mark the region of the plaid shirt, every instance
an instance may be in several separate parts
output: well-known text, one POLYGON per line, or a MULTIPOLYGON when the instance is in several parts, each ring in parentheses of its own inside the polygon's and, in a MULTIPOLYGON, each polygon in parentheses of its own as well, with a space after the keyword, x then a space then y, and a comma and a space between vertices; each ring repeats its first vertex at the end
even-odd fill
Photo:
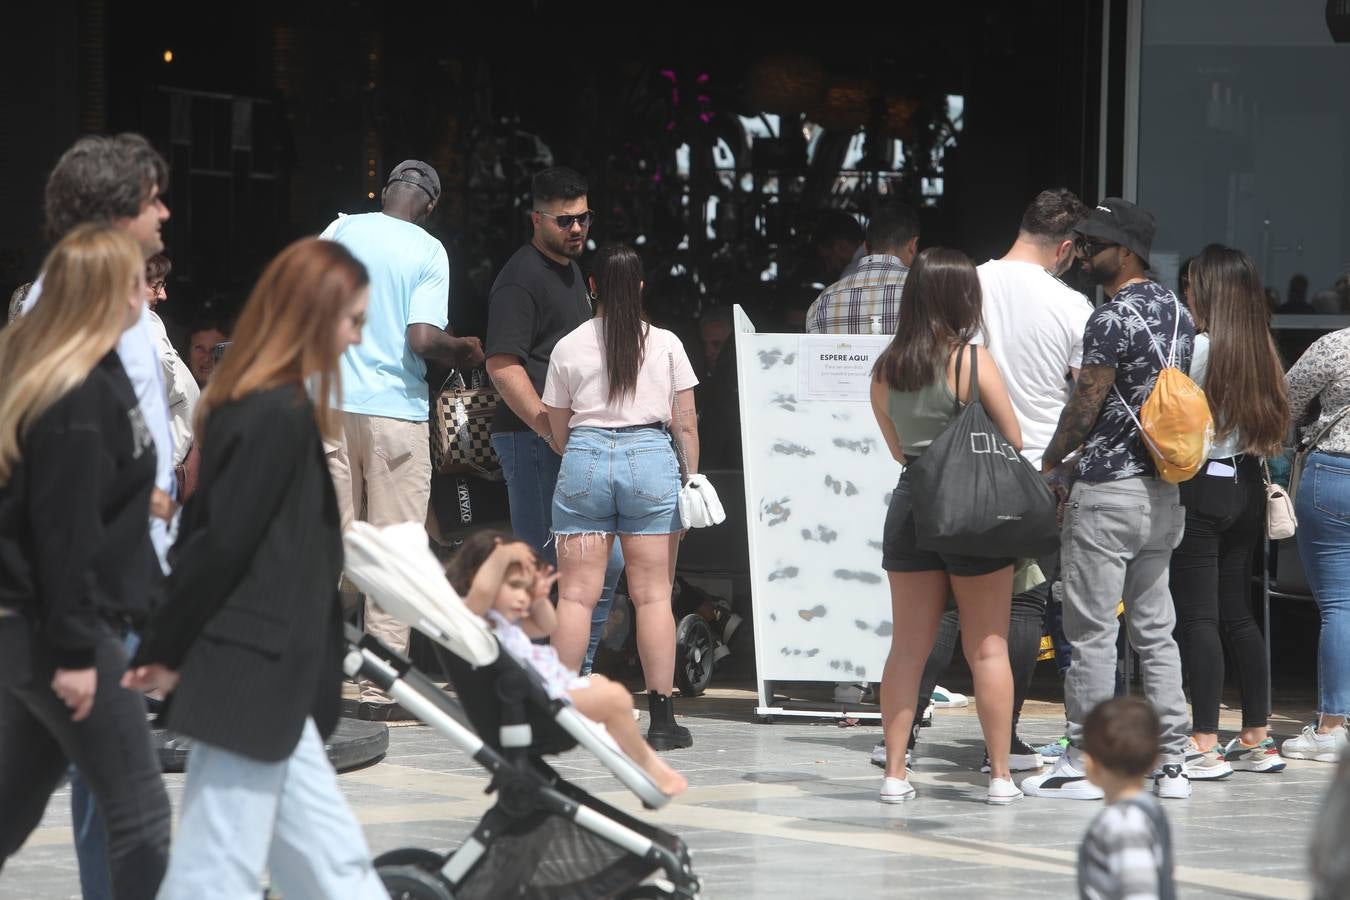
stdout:
POLYGON ((848 334, 871 334, 870 316, 881 316, 881 334, 894 335, 897 329, 901 294, 909 269, 895 256, 878 254, 863 257, 856 272, 827 287, 808 310, 806 320, 807 333, 848 334))

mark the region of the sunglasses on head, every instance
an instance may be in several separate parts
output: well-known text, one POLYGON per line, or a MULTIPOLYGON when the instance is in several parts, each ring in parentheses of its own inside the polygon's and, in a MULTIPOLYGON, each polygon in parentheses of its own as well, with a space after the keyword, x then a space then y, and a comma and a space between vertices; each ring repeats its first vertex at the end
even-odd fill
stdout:
POLYGON ((555 215, 539 210, 534 211, 539 214, 553 219, 561 230, 569 231, 574 223, 578 224, 583 228, 589 227, 594 219, 595 215, 594 211, 588 210, 580 214, 569 214, 555 215))

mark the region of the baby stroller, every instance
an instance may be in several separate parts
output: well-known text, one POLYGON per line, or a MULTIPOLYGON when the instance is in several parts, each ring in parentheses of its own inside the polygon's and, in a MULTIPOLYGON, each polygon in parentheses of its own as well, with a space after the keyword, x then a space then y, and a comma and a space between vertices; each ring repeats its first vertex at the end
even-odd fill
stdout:
POLYGON ((374 860, 393 900, 494 900, 498 898, 698 898, 701 883, 692 870, 689 850, 678 837, 649 825, 602 802, 562 779, 542 758, 583 745, 651 810, 670 800, 602 731, 563 700, 551 701, 533 670, 502 651, 484 621, 462 605, 427 546, 425 532, 415 522, 381 529, 357 521, 346 535, 346 576, 389 613, 427 636, 460 700, 458 705, 407 660, 349 625, 346 674, 368 678, 419 719, 441 732, 493 776, 486 792, 496 794, 496 803, 458 848, 445 854, 419 848, 397 849, 374 860))

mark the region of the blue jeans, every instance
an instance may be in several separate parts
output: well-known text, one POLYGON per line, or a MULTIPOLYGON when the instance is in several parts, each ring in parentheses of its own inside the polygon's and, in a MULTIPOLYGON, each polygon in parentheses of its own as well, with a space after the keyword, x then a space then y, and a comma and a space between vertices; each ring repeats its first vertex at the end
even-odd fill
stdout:
MULTIPOLYGON (((556 565, 556 549, 551 540, 553 499, 562 458, 531 431, 494 433, 491 442, 502 466, 507 485, 512 530, 516 537, 533 547, 541 557, 556 565)), ((603 591, 593 611, 590 637, 581 673, 589 674, 595 651, 608 618, 613 595, 623 568, 622 550, 616 539, 606 570, 603 591)))
POLYGON ((268 869, 272 884, 287 898, 350 898, 354 900, 389 900, 372 863, 364 835, 339 788, 335 772, 324 751, 324 745, 312 720, 308 720, 291 756, 278 762, 263 762, 198 741, 192 745, 181 807, 181 819, 158 900, 257 900, 264 868, 268 869))
POLYGON ((1296 495, 1297 544, 1321 617, 1318 657, 1319 713, 1330 716, 1350 716, 1350 458, 1315 452, 1309 455, 1296 495))

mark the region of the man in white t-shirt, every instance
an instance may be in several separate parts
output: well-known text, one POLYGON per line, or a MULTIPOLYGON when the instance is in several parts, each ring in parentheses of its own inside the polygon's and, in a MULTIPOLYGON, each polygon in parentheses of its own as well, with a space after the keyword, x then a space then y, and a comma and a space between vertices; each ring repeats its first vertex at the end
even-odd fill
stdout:
MULTIPOLYGON (((1058 280, 1075 260, 1073 229, 1088 213, 1077 196, 1065 188, 1042 191, 1026 209, 1014 244, 1002 258, 986 262, 977 268, 982 288, 984 329, 977 342, 985 344, 1000 368, 1022 430, 1024 456, 1039 469, 1043 453, 1055 431, 1083 357, 1083 333, 1093 308, 1085 296, 1058 280)), ((1040 768, 1041 756, 1017 737, 1016 726, 1039 653, 1050 586, 1058 573, 1058 554, 1040 561, 1045 583, 1013 596, 1008 647, 1014 676, 1013 737, 1010 764, 1015 772, 1040 768)), ((944 614, 934 650, 925 670, 919 696, 926 705, 935 683, 949 663, 956 644, 958 621, 954 607, 944 614)))
MULTIPOLYGON (((445 247, 423 227, 436 205, 441 189, 438 175, 429 163, 409 159, 395 167, 382 194, 382 212, 343 216, 328 226, 320 237, 341 243, 366 267, 371 283, 362 343, 350 346, 341 359, 343 427, 342 442, 326 447, 344 530, 356 518, 378 525, 426 521, 432 477, 428 431, 429 397, 425 362, 430 359, 446 366, 470 368, 483 363, 479 339, 454 337, 446 331, 449 306, 449 266, 445 247)), ((397 652, 406 652, 410 628, 367 601, 365 628, 397 652)), ((407 716, 381 690, 363 682, 358 716, 376 720, 407 716)))

